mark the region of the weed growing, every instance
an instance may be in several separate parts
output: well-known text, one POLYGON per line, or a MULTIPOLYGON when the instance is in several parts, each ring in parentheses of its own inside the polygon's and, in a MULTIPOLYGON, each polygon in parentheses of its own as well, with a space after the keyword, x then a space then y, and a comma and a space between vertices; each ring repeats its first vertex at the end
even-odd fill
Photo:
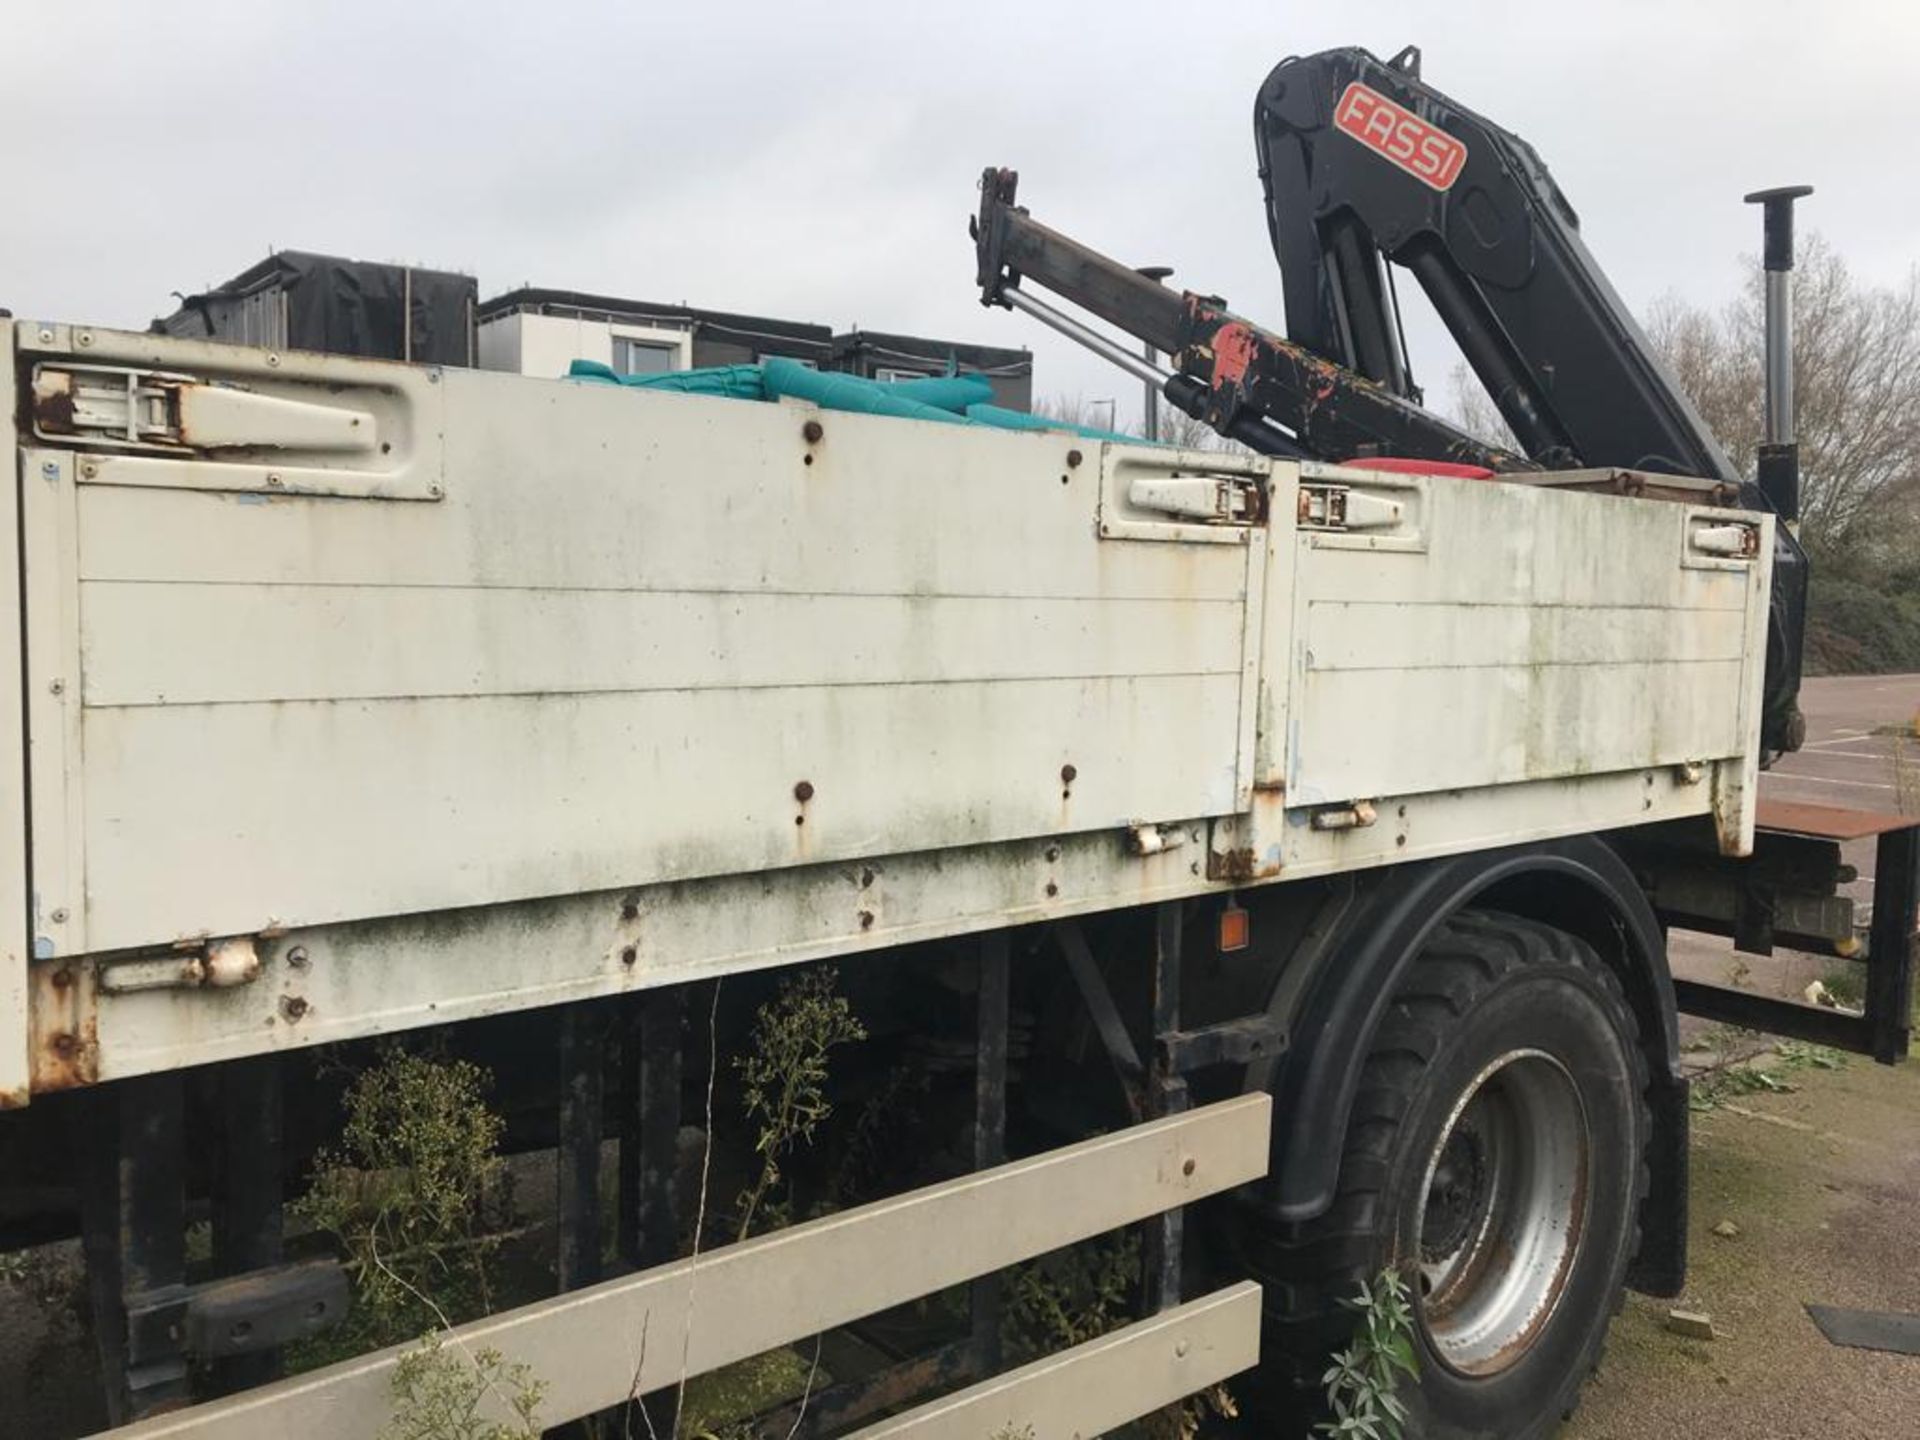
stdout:
POLYGON ((777 1226, 789 1222, 791 1196, 780 1193, 784 1181, 783 1162, 796 1147, 811 1142, 818 1125, 832 1113, 827 1091, 830 1052, 838 1046, 866 1039, 866 1031, 836 988, 837 972, 831 967, 818 967, 785 979, 772 999, 756 1012, 749 1051, 736 1059, 745 1110, 757 1127, 755 1150, 761 1168, 737 1200, 739 1240, 749 1237, 757 1220, 777 1226))
POLYGON ((1863 967, 1853 963, 1841 963, 1829 967, 1823 972, 1821 983, 1832 998, 1841 1007, 1858 1010, 1864 1006, 1864 986, 1863 967))
POLYGON ((1772 1045, 1772 1063, 1754 1063, 1765 1055, 1734 1058, 1694 1079, 1690 1093, 1690 1107, 1697 1113, 1707 1113, 1736 1098, 1761 1093, 1791 1093, 1800 1087, 1790 1078, 1796 1071, 1842 1069, 1846 1063, 1844 1054, 1826 1046, 1787 1040, 1772 1045))
MULTIPOLYGON (((1002 1319, 1002 1334, 1011 1358, 1022 1362, 1093 1340, 1132 1321, 1141 1274, 1141 1245, 1137 1232, 1127 1231, 1047 1254, 1014 1270, 1002 1319)), ((1225 1385, 1215 1385, 1141 1418, 1138 1429, 1145 1440, 1194 1440, 1208 1416, 1236 1418, 1239 1408, 1225 1385)))
POLYGON ((1341 1302, 1360 1316, 1360 1325, 1351 1344, 1333 1356, 1333 1363, 1321 1379, 1331 1417, 1315 1426, 1316 1433, 1337 1437, 1359 1437, 1363 1440, 1401 1440, 1408 1410, 1395 1393, 1402 1378, 1417 1378, 1418 1366, 1413 1352, 1411 1302, 1405 1280, 1389 1269, 1361 1288, 1357 1296, 1341 1302))
POLYGON ((346 1098, 347 1117, 339 1146, 318 1155, 311 1189, 293 1207, 300 1220, 331 1236, 343 1252, 355 1289, 355 1306, 345 1327, 319 1344, 313 1363, 406 1339, 490 1309, 489 1263, 502 1238, 489 1222, 504 1205, 500 1143, 504 1122, 485 1102, 490 1077, 468 1062, 444 1060, 394 1049, 354 1079, 346 1098))
POLYGON ((543 1434, 537 1412, 546 1386, 522 1363, 507 1364, 499 1351, 489 1348, 470 1353, 447 1350, 437 1333, 431 1333, 399 1359, 391 1383, 393 1414, 378 1440, 537 1440, 543 1434), (505 1411, 511 1419, 488 1418, 488 1411, 505 1411))

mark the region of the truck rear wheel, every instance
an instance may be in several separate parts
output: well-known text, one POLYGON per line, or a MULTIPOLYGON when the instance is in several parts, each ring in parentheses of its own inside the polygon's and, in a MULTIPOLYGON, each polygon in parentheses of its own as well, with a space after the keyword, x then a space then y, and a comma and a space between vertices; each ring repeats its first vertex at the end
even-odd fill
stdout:
POLYGON ((1385 1269, 1399 1272, 1412 1292, 1418 1377, 1401 1388, 1411 1413, 1408 1433, 1434 1440, 1545 1435, 1571 1407, 1597 1359, 1638 1239, 1638 1210, 1646 1188, 1647 1069, 1634 1020, 1616 977, 1584 941, 1537 922, 1489 911, 1466 911, 1446 921, 1405 975, 1365 1062, 1346 1135, 1337 1197, 1326 1215, 1297 1225, 1242 1215, 1243 1259, 1267 1288, 1267 1311, 1258 1403, 1293 1422, 1313 1415, 1328 1358, 1354 1331, 1354 1313, 1339 1303, 1385 1269))

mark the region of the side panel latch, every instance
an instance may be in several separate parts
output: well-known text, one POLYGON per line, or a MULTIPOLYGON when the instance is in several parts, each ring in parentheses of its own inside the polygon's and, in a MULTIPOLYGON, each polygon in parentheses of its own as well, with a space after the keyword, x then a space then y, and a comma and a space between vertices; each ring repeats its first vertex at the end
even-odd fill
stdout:
POLYGON ((1394 527, 1401 522, 1406 508, 1402 501, 1368 493, 1343 485, 1304 481, 1299 485, 1297 523, 1301 529, 1343 531, 1394 527))
POLYGON ((1171 476, 1133 479, 1128 491, 1128 501, 1132 506, 1205 523, 1240 525, 1259 524, 1265 519, 1265 495, 1255 479, 1242 476, 1171 476))
POLYGON ((211 384, 187 374, 113 366, 41 363, 32 372, 32 410, 35 435, 44 442, 80 441, 90 447, 178 452, 266 449, 324 453, 371 454, 380 443, 374 416, 368 411, 262 393, 235 385, 211 384))

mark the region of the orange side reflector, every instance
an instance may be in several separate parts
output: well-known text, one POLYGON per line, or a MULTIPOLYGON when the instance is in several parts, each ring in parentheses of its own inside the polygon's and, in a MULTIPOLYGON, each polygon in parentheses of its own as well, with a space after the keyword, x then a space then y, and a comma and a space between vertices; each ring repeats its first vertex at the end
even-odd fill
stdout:
POLYGON ((1250 942, 1250 918, 1247 910, 1237 904, 1230 902, 1220 913, 1218 927, 1218 948, 1222 954, 1246 949, 1250 942))

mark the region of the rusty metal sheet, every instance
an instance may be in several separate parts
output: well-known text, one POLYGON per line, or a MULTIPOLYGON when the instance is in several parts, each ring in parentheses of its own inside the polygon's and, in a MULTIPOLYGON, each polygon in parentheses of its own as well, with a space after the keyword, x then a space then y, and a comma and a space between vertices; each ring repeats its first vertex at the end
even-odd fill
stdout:
POLYGON ((1760 830, 1813 838, 1846 841, 1860 839, 1918 825, 1920 818, 1891 813, 1854 809, 1807 802, 1782 801, 1764 796, 1758 802, 1756 824, 1760 830))

